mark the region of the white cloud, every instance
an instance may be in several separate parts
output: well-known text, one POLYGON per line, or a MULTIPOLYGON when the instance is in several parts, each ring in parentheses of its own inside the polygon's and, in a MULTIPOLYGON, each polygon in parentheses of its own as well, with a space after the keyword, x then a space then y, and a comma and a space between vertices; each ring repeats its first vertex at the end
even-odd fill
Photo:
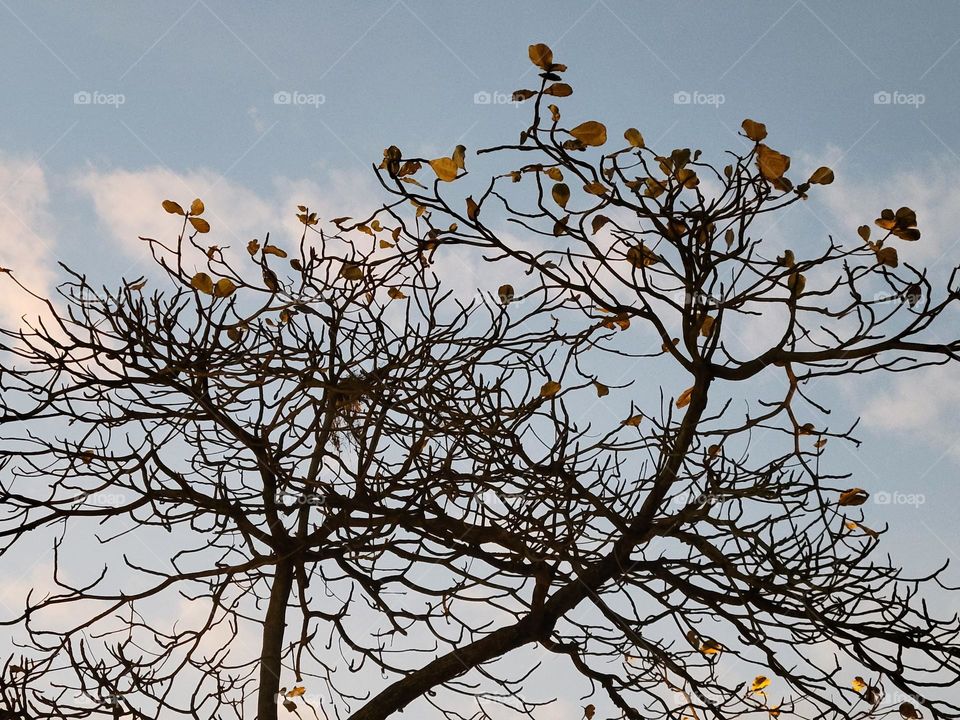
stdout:
MULTIPOLYGON (((53 263, 54 247, 47 180, 43 171, 35 162, 0 155, 0 267, 11 269, 14 277, 35 293, 43 295, 51 290, 54 280, 53 263)), ((0 276, 0 290, 4 299, 0 305, 0 320, 5 328, 19 326, 22 316, 29 318, 41 313, 41 303, 17 286, 9 276, 0 276)))

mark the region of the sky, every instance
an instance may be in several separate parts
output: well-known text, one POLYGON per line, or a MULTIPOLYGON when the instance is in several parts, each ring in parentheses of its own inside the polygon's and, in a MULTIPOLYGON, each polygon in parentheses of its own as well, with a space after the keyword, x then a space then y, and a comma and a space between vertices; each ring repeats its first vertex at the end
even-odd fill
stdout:
MULTIPOLYGON (((512 141, 527 120, 526 109, 509 101, 510 93, 535 81, 525 49, 533 41, 550 44, 576 91, 565 107, 618 128, 639 127, 651 146, 703 148, 708 155, 742 146, 736 130, 747 116, 765 122, 777 147, 801 166, 831 165, 838 181, 797 210, 776 232, 799 247, 806 238, 851 237, 884 207, 912 206, 925 236, 909 249, 911 261, 940 271, 960 265, 956 228, 960 222, 960 6, 955 2, 904 3, 877 1, 638 2, 622 0, 464 3, 447 0, 251 3, 206 0, 130 3, 0 0, 0 53, 4 110, 0 118, 0 264, 43 293, 56 285, 61 260, 109 283, 145 272, 148 261, 138 237, 175 231, 159 204, 167 196, 183 203, 202 196, 220 244, 238 244, 266 232, 296 234, 295 205, 316 207, 323 218, 358 213, 382 200, 371 169, 390 143, 425 157, 512 141)), ((838 449, 836 461, 874 494, 867 515, 895 527, 895 556, 909 559, 921 573, 947 559, 960 563, 960 539, 955 522, 960 451, 956 429, 960 368, 954 366, 836 386, 832 399, 840 420, 862 416, 860 450, 838 449)), ((29 307, 3 288, 0 319, 13 321, 29 307)), ((482 269, 463 266, 464 284, 484 284, 482 269)))

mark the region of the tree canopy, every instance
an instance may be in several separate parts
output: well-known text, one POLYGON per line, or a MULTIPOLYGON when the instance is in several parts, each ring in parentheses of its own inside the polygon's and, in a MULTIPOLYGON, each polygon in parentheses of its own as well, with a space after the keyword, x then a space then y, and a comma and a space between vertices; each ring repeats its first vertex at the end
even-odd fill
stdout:
POLYGON ((452 718, 540 716, 553 696, 581 697, 586 719, 781 717, 956 717, 960 709, 947 692, 960 670, 957 618, 932 611, 924 593, 941 590, 940 572, 914 577, 883 556, 884 528, 870 525, 867 484, 828 468, 834 445, 855 442, 853 422, 836 428, 814 386, 824 378, 866 383, 874 372, 906 372, 956 359, 960 341, 949 324, 958 299, 956 271, 939 288, 908 257, 921 232, 911 208, 884 209, 853 238, 820 238, 772 253, 763 222, 815 197, 835 176, 826 166, 792 182, 790 157, 772 148, 763 122, 742 122, 743 148, 712 164, 699 150, 650 148, 637 128, 614 134, 599 120, 565 120, 558 104, 574 91, 547 45, 528 49, 541 82, 513 95, 533 111, 517 142, 478 150, 503 171, 472 190, 467 148, 430 160, 388 146, 376 171, 389 200, 365 218, 323 219, 299 205, 300 241, 251 240, 244 249, 215 246, 202 202, 162 204, 181 224, 175 241, 143 238, 161 273, 105 289, 75 269, 38 321, 3 330, 0 363, 1 552, 21 554, 43 539, 55 549, 51 590, 32 596, 22 614, 4 619, 23 646, 2 669, 2 699, 7 717, 379 718, 407 710, 452 718), (584 683, 541 698, 524 691, 531 672, 554 655, 584 683), (439 260, 455 255, 484 263, 499 280, 468 298, 439 260), (99 545, 104 569, 79 573, 59 558, 83 538, 99 545), (156 621, 182 598, 197 612, 189 618, 156 621), (139 561, 132 537, 151 547, 152 559, 139 561))

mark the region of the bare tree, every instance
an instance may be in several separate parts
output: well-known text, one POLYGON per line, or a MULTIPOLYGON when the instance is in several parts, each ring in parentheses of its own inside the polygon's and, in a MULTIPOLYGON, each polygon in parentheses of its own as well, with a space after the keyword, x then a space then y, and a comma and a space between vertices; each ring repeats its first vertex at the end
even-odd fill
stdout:
POLYGON ((164 206, 185 223, 175 246, 146 239, 170 286, 151 295, 138 280, 109 295, 75 273, 40 324, 3 333, 3 553, 14 553, 52 530, 57 551, 93 525, 106 547, 161 529, 170 537, 169 566, 147 567, 132 561, 121 587, 108 571, 77 583, 56 563, 55 589, 7 623, 26 634, 27 644, 3 671, 3 695, 10 717, 244 717, 246 697, 256 695, 257 718, 276 717, 278 698, 291 712, 367 720, 389 717, 412 704, 449 717, 489 717, 496 707, 536 717, 541 702, 522 691, 538 660, 523 651, 529 645, 559 656, 601 696, 587 702, 585 717, 727 718, 751 713, 866 718, 898 711, 906 718, 960 715, 948 689, 960 672, 957 618, 931 612, 922 593, 942 587, 940 572, 916 579, 877 555, 885 532, 865 523, 866 490, 823 466, 833 442, 856 442, 852 427, 832 428, 811 389, 818 379, 904 371, 954 359, 960 342, 936 340, 958 297, 955 271, 941 291, 896 252, 921 236, 911 209, 887 210, 852 243, 825 239, 818 248, 770 253, 762 222, 834 180, 827 167, 796 186, 787 177, 791 159, 767 146, 762 123, 743 122, 748 147, 717 168, 686 148, 658 154, 631 128, 622 149, 596 156, 608 133, 598 120, 566 127, 553 100, 573 93, 547 46, 533 45, 529 57, 540 68, 541 86, 514 95, 533 104, 533 119, 516 144, 483 150, 512 164, 474 196, 450 198, 449 183, 467 181, 465 148, 430 161, 388 147, 377 173, 396 200, 360 223, 341 217, 327 234, 307 208, 299 208, 305 232, 290 271, 279 271, 285 251, 267 241, 248 245, 249 260, 201 243, 203 204, 164 206), (516 282, 466 302, 449 294, 453 280, 433 271, 437 256, 478 253, 516 282), (156 626, 150 602, 178 593, 204 606, 196 627, 156 626), (626 412, 614 421, 589 409, 590 397, 623 398, 626 412), (237 638, 250 624, 260 629, 256 652, 245 658, 237 638), (62 605, 72 608, 67 628, 53 628, 42 619, 62 605), (640 389, 622 374, 658 380, 639 406, 640 389), (779 395, 763 395, 760 375, 779 378, 779 395), (767 346, 754 352, 739 340, 746 332, 767 346), (360 692, 347 680, 375 668, 360 692), (98 505, 105 492, 123 501, 98 505))

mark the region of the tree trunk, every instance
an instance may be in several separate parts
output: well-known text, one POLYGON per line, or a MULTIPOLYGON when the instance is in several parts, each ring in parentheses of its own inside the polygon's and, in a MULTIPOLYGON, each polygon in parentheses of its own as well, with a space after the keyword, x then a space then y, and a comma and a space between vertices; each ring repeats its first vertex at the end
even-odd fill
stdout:
POLYGON ((281 670, 281 658, 285 625, 285 612, 292 585, 293 570, 292 565, 288 560, 281 559, 277 563, 263 629, 260 662, 257 720, 276 720, 281 670))

